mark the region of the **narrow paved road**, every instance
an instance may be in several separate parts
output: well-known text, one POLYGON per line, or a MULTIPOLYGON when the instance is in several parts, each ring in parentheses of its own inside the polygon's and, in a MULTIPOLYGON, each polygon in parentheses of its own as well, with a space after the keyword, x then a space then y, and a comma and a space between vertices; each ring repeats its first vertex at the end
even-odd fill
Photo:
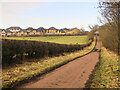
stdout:
MULTIPOLYGON (((70 62, 68 64, 64 65, 61 67, 45 75, 40 77, 36 82, 31 82, 24 85, 19 88, 84 88, 85 86, 85 84, 89 78, 89 76, 92 72, 92 71, 94 68, 96 64, 99 60, 99 53, 97 52, 93 52, 87 55, 70 62)), ((100 47, 99 38, 98 36, 97 46, 96 44, 96 49, 100 50, 100 47)))

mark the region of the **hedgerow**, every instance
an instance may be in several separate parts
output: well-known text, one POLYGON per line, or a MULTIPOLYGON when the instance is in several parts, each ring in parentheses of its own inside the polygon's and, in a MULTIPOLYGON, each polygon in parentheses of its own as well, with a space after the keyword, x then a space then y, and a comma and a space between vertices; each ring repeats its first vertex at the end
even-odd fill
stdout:
POLYGON ((47 42, 34 41, 20 40, 13 40, 3 39, 2 42, 2 63, 3 67, 7 67, 5 66, 15 64, 19 64, 23 63, 23 59, 24 61, 28 61, 32 59, 35 59, 47 57, 57 56, 65 52, 73 52, 79 50, 81 50, 87 46, 89 46, 92 42, 94 40, 90 40, 87 44, 79 45, 78 44, 74 45, 60 44, 53 43, 47 42))

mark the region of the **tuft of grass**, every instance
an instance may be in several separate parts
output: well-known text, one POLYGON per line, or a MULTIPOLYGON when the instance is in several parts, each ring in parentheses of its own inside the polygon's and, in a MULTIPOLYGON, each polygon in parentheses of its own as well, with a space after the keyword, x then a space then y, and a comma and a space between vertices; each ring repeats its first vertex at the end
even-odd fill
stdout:
POLYGON ((78 57, 82 56, 92 51, 95 46, 96 40, 94 40, 92 44, 88 47, 87 47, 82 50, 71 53, 67 54, 69 53, 63 53, 65 54, 58 57, 54 57, 52 58, 48 57, 45 59, 43 59, 37 62, 25 62, 24 64, 20 64, 15 67, 13 67, 9 69, 3 69, 2 75, 3 73, 2 82, 2 87, 5 88, 9 87, 13 87, 17 86, 21 81, 32 79, 30 78, 34 77, 38 75, 41 75, 47 72, 60 66, 63 65, 68 62, 73 60, 78 57))
POLYGON ((86 44, 89 40, 87 36, 88 35, 84 36, 52 36, 42 37, 44 36, 38 37, 1 37, 5 39, 9 39, 22 40, 31 40, 36 41, 49 42, 57 43, 62 44, 86 44))
POLYGON ((119 73, 120 75, 120 70, 118 68, 118 56, 114 53, 110 51, 103 47, 101 47, 101 60, 99 65, 96 70, 94 74, 94 77, 91 84, 90 88, 119 88, 118 83, 119 85, 118 78, 119 73))

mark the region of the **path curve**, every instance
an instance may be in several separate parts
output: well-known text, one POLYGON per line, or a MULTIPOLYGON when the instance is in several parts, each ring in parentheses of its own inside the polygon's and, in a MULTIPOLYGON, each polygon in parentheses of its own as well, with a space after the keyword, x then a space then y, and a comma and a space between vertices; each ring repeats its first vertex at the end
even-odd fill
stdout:
MULTIPOLYGON (((23 85, 19 88, 85 88, 85 85, 88 79, 89 79, 89 75, 92 74, 92 70, 93 71, 95 66, 99 61, 99 52, 94 51, 96 52, 91 52, 91 53, 82 57, 68 63, 69 64, 64 65, 49 73, 40 77, 36 82, 31 82, 23 85)), ((99 50, 100 50, 100 44, 99 37, 97 37, 97 43, 95 48, 99 50)))

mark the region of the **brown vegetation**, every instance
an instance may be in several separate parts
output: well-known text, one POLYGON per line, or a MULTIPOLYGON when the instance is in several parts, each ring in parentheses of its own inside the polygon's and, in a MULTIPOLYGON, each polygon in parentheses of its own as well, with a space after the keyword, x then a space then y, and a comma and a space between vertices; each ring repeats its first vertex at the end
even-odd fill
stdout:
POLYGON ((100 2, 99 6, 100 10, 100 12, 104 20, 104 21, 101 22, 106 24, 104 24, 99 28, 100 36, 102 42, 104 47, 108 48, 108 49, 117 53, 118 55, 120 51, 119 45, 120 47, 120 39, 119 35, 120 31, 119 28, 120 24, 119 20, 120 22, 119 18, 120 2, 112 2, 109 0, 106 2, 100 2))

